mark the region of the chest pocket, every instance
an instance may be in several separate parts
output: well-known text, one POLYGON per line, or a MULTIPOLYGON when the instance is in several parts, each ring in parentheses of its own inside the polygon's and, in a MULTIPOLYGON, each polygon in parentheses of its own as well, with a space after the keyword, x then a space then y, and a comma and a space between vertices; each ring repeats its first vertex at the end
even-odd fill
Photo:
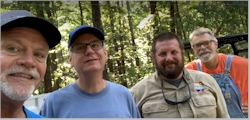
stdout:
POLYGON ((147 118, 162 118, 167 117, 168 106, 169 105, 163 102, 157 102, 149 103, 151 102, 147 102, 143 104, 142 107, 142 117, 147 118))
POLYGON ((192 97, 192 100, 195 108, 193 110, 195 114, 196 117, 199 118, 208 118, 208 117, 212 118, 216 118, 217 115, 216 110, 217 105, 216 104, 215 97, 214 99, 213 95, 207 94, 204 93, 205 96, 195 95, 198 97, 192 97))

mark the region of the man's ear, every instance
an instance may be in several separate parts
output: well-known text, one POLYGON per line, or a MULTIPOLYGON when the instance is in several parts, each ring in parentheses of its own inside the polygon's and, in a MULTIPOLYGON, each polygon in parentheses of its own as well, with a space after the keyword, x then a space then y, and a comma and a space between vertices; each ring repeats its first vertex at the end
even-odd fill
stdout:
POLYGON ((72 68, 72 58, 70 54, 68 57, 68 62, 72 68))
POLYGON ((106 58, 106 62, 108 59, 108 53, 106 49, 102 50, 104 51, 104 54, 106 58))
POLYGON ((155 64, 155 55, 152 51, 151 54, 151 59, 153 60, 153 64, 155 64))
POLYGON ((217 50, 218 46, 218 41, 214 42, 214 43, 216 47, 217 50))
POLYGON ((104 49, 104 53, 107 57, 108 55, 108 53, 106 49, 104 49))

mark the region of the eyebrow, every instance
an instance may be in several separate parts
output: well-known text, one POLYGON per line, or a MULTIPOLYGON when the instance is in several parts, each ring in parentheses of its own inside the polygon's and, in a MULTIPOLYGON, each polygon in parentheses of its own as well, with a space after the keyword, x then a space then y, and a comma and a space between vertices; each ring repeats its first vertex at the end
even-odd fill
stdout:
MULTIPOLYGON (((24 45, 22 42, 22 40, 15 38, 10 36, 10 39, 8 39, 14 42, 22 45, 23 47, 24 45)), ((37 49, 36 47, 36 50, 43 50, 41 51, 49 50, 49 48, 45 46, 43 46, 37 49)))

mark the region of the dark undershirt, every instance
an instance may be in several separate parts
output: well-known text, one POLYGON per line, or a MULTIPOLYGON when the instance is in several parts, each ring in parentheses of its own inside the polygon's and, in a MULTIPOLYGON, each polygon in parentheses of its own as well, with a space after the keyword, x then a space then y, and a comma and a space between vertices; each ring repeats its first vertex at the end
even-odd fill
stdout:
POLYGON ((172 81, 173 80, 164 80, 164 81, 169 83, 169 84, 173 85, 178 88, 178 87, 183 79, 182 80, 182 76, 180 79, 172 81))

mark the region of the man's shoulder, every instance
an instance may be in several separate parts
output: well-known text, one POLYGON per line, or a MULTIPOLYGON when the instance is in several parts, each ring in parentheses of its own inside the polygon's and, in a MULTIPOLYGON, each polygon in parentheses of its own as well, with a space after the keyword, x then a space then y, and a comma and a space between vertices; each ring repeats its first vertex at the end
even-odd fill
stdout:
POLYGON ((190 62, 185 65, 185 68, 189 69, 193 69, 196 70, 196 64, 198 60, 197 58, 196 60, 194 60, 190 62))
POLYGON ((52 98, 50 99, 54 100, 54 98, 59 98, 64 96, 64 97, 70 94, 67 93, 72 93, 73 85, 74 84, 75 84, 75 82, 71 84, 70 84, 64 87, 54 91, 49 94, 47 98, 52 98))
POLYGON ((119 88, 126 89, 126 87, 124 85, 110 81, 106 80, 106 83, 110 85, 111 89, 112 87, 119 88))
POLYGON ((44 117, 37 114, 29 110, 25 107, 23 107, 24 111, 26 115, 26 118, 44 118, 44 117))
POLYGON ((205 76, 203 75, 207 76, 211 76, 210 75, 204 72, 196 70, 188 69, 186 70, 192 75, 198 75, 205 76))
POLYGON ((128 88, 125 86, 121 84, 116 83, 109 81, 107 81, 107 84, 109 84, 109 90, 110 88, 109 93, 109 94, 118 95, 118 94, 121 95, 126 95, 124 96, 129 97, 133 98, 129 95, 131 94, 128 88))
POLYGON ((189 71, 190 75, 194 82, 203 82, 205 84, 210 85, 208 86, 215 84, 216 82, 216 81, 211 75, 204 72, 203 72, 196 70, 189 70, 188 68, 188 73, 189 71))
POLYGON ((232 64, 236 64, 235 63, 239 65, 243 65, 244 63, 248 63, 248 59, 237 55, 229 54, 219 53, 218 55, 220 60, 225 60, 226 62, 226 58, 230 55, 233 56, 232 60, 232 64))
POLYGON ((145 89, 148 83, 149 84, 156 81, 154 80, 157 78, 155 78, 157 74, 157 72, 155 72, 145 77, 135 84, 130 90, 131 91, 135 90, 133 89, 139 90, 144 88, 145 89))
POLYGON ((107 82, 108 85, 109 83, 110 89, 114 89, 116 93, 117 92, 119 92, 117 91, 122 92, 129 92, 128 88, 125 86, 121 84, 113 82, 107 80, 106 82, 107 82))

